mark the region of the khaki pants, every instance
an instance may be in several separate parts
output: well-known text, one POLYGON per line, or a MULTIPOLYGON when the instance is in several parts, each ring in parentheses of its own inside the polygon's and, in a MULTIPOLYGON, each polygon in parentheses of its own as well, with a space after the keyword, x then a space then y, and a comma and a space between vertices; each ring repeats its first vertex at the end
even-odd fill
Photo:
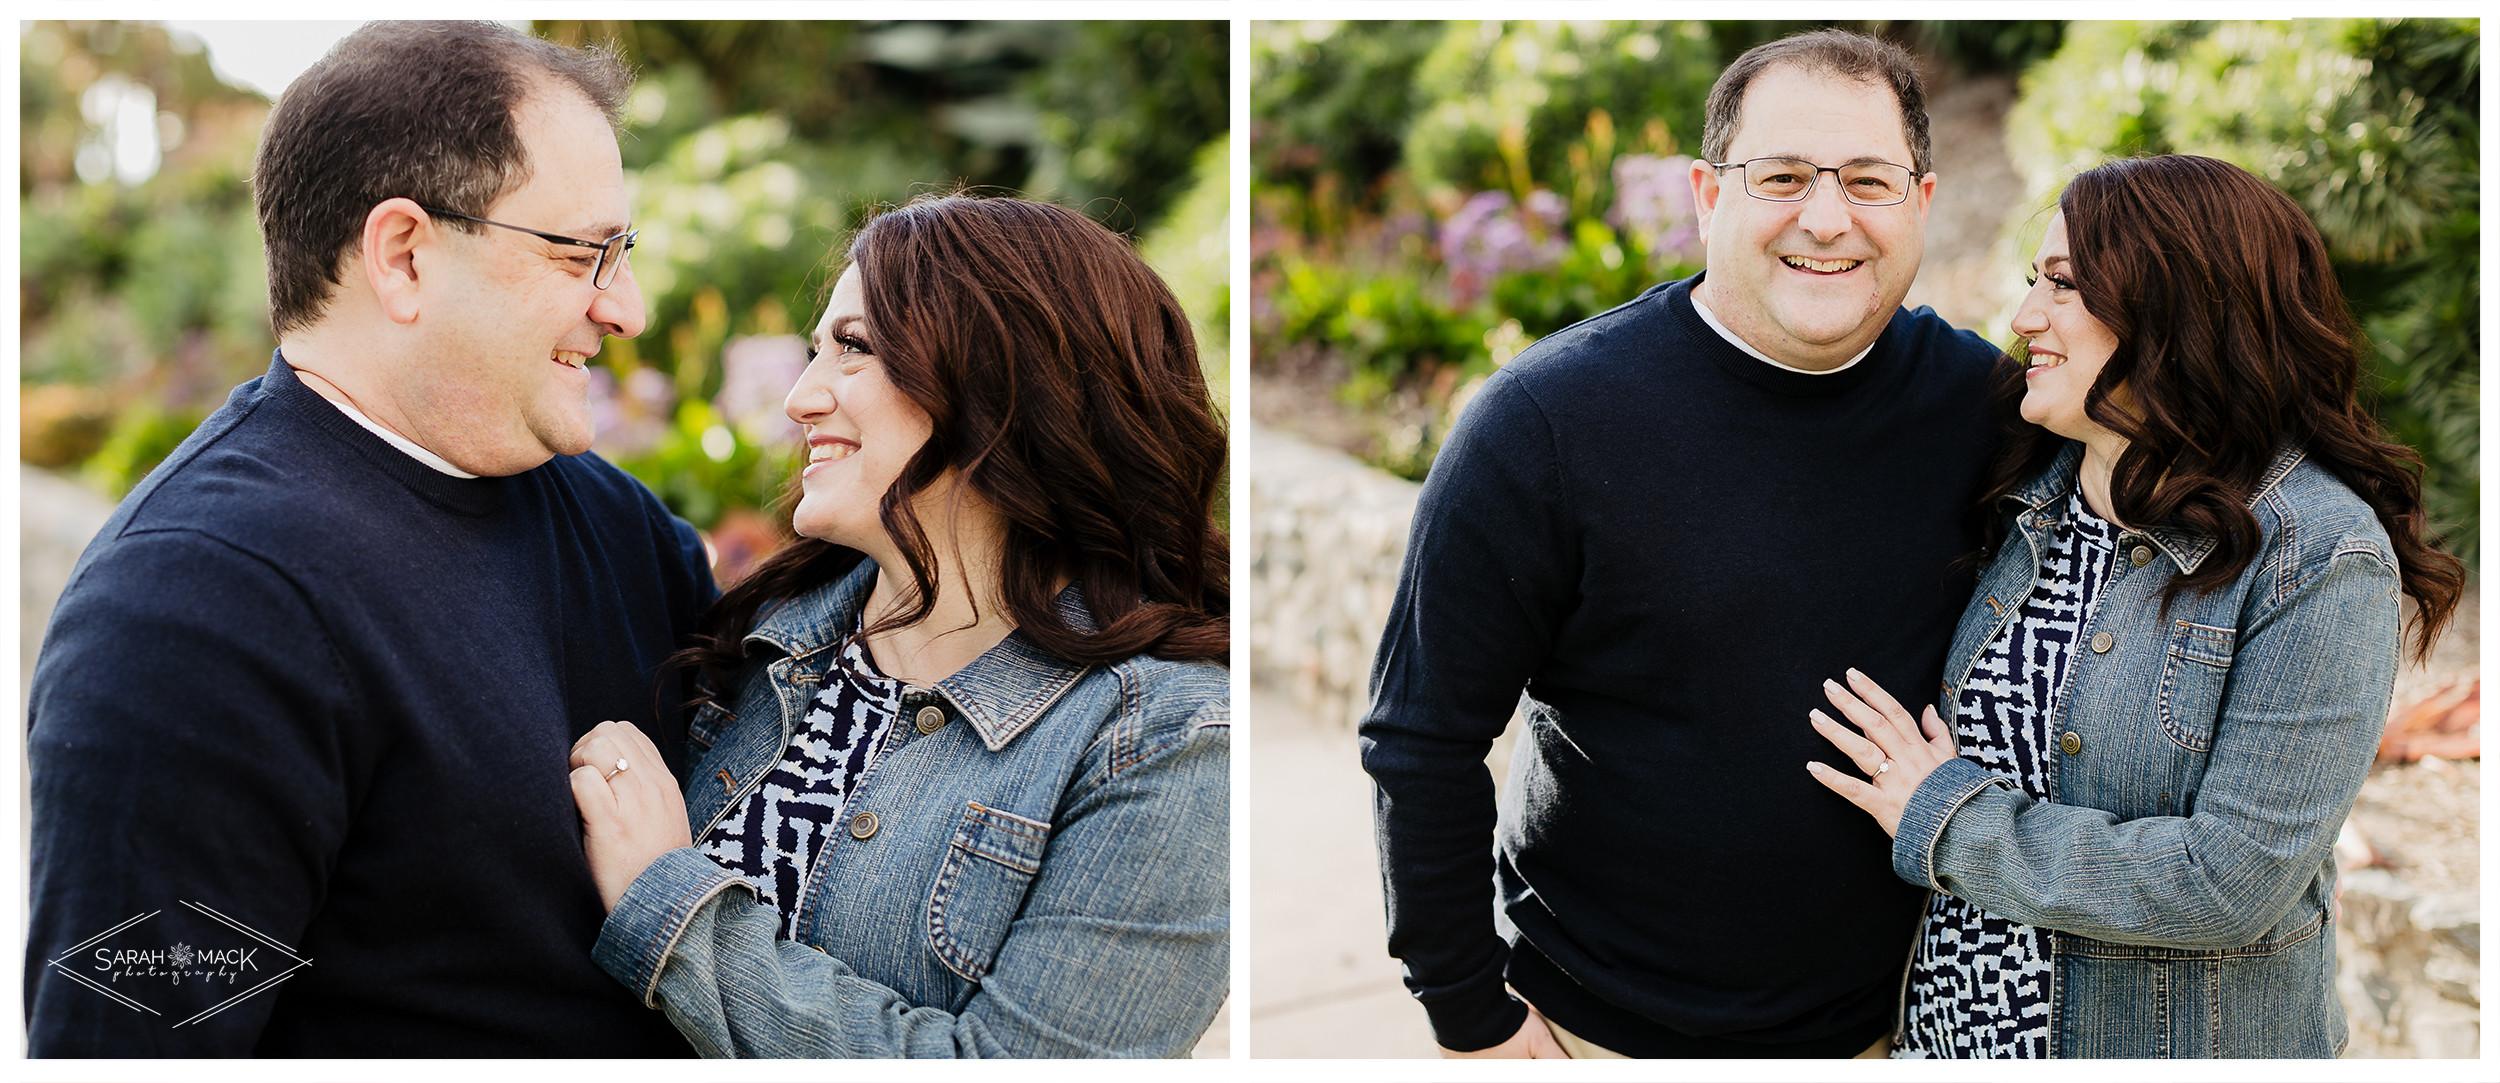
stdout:
MULTIPOLYGON (((1574 1059, 1627 1059, 1623 1055, 1588 1042, 1568 1032, 1548 1019, 1547 1026, 1562 1049, 1574 1059)), ((1889 1036, 1877 1038, 1875 1043, 1852 1059, 1888 1059, 1891 1048, 1889 1036)))

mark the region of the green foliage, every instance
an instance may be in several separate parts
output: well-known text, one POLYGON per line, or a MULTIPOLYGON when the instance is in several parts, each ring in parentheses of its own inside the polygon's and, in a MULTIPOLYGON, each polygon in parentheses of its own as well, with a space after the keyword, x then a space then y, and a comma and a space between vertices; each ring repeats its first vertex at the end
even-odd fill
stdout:
POLYGON ((2472 20, 2297 20, 2259 23, 2076 23, 2057 54, 2028 73, 2008 126, 2009 151, 2028 175, 2034 203, 2046 206, 2069 177, 2115 156, 2174 152, 2203 154, 2234 162, 2278 184, 2309 212, 2330 248, 2354 314, 2366 331, 2378 415, 2393 435, 2425 459, 2425 503, 2434 526, 2469 563, 2479 547, 2479 121, 2478 25, 2472 20))
POLYGON ((1630 299, 1657 280, 1645 253, 1601 222, 1582 218, 1573 224, 1572 244, 1559 263, 1548 269, 1516 272, 1497 280, 1490 292, 1495 311, 1518 322, 1530 336, 1542 337, 1630 299))
MULTIPOLYGON (((1610 123, 1637 132, 1658 121, 1652 153, 1698 149, 1704 99, 1719 70, 1718 53, 1703 25, 1694 23, 1487 22, 1453 24, 1416 74, 1415 90, 1430 103, 1413 121, 1404 146, 1404 162, 1425 194, 1500 189, 1524 199, 1535 178, 1557 180, 1572 175, 1571 146, 1590 130, 1593 114, 1604 112, 1610 123)), ((1610 194, 1601 176, 1599 189, 1588 194, 1602 208, 1610 194)))
POLYGON ((731 507, 750 507, 771 500, 798 466, 798 453, 790 445, 768 448, 740 435, 706 400, 682 401, 660 442, 644 453, 614 456, 615 464, 636 476, 674 512, 700 528, 710 530, 731 507))
MULTIPOLYGON (((744 336, 787 334, 811 325, 847 234, 875 208, 960 185, 1052 195, 1148 242, 1199 325, 1213 384, 1224 387, 1228 89, 1228 27, 1222 22, 539 22, 537 33, 566 44, 610 43, 638 73, 619 143, 641 238, 632 262, 649 324, 639 339, 608 341, 599 361, 617 379, 649 368, 674 390, 645 446, 610 452, 698 526, 771 499, 796 460, 786 447, 760 447, 715 414, 724 346, 744 336)), ((266 100, 218 82, 204 55, 150 24, 33 22, 21 28, 21 384, 86 387, 118 413, 85 475, 118 496, 236 384, 267 367, 271 350, 261 249, 246 180, 266 100), (77 158, 99 138, 79 96, 107 76, 151 87, 167 131, 188 132, 153 178, 134 186, 78 173, 77 158)))
POLYGON ((205 411, 194 409, 165 409, 144 401, 125 410, 115 421, 101 448, 84 465, 80 473, 91 486, 116 495, 126 493, 167 457, 206 417, 205 411))
POLYGON ((1414 72, 1445 34, 1445 23, 1400 21, 1265 21, 1252 24, 1254 171, 1262 183, 1310 187, 1331 176, 1331 186, 1365 188, 1398 163, 1411 119, 1428 100, 1414 85, 1414 72))
POLYGON ((1152 22, 1120 20, 1058 24, 1072 39, 1026 82, 1039 113, 1040 142, 1028 188, 1062 203, 1087 209, 1121 232, 1144 231, 1192 187, 1194 162, 1207 141, 1229 130, 1229 42, 1225 22, 1152 22), (1094 206, 1109 200, 1119 211, 1094 206))
POLYGON ((1324 346, 1348 372, 1338 397, 1366 408, 1389 406, 1409 420, 1389 426, 1368 456, 1377 465, 1412 478, 1424 474, 1457 412, 1486 375, 1536 338, 1628 300, 1659 280, 1691 274, 1680 253, 1651 253, 1616 215, 1616 166, 1629 154, 1663 156, 1698 143, 1702 102, 1719 69, 1714 41, 1701 23, 1421 23, 1263 23, 1252 43, 1254 78, 1254 349, 1267 358, 1310 343, 1324 346))
POLYGON ((1201 364, 1219 411, 1229 412, 1230 157, 1230 137, 1220 137, 1200 150, 1189 175, 1189 186, 1154 230, 1137 240, 1138 253, 1165 279, 1185 311, 1191 314, 1201 364))

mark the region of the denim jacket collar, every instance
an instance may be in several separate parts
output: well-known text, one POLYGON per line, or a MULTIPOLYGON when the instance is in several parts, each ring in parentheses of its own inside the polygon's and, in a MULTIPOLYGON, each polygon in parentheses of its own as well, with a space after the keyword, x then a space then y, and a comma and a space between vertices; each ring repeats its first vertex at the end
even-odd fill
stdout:
MULTIPOLYGON (((2064 497, 2075 488, 2085 446, 2070 439, 2052 462, 2038 475, 2001 499, 2019 502, 2028 512, 2024 519, 2030 527, 2044 529, 2054 526, 2059 514, 2047 508, 2064 497)), ((2218 543, 2216 538, 2172 520, 2137 530, 2162 549, 2178 566, 2181 574, 2192 574, 2218 543)), ((2244 502, 2252 507, 2306 456, 2301 448, 2288 444, 2281 447, 2244 502)))
MULTIPOLYGON (((1017 630, 963 668, 941 680, 931 689, 973 726, 991 752, 1000 751, 1059 700, 1090 667, 1072 663, 1047 653, 1017 630)), ((783 600, 765 614, 745 638, 747 643, 768 645, 796 659, 839 644, 859 620, 859 614, 876 579, 878 565, 864 559, 830 589, 783 600)), ((1053 600, 1058 614, 1078 631, 1090 631, 1095 627, 1078 588, 1073 583, 1053 600)))

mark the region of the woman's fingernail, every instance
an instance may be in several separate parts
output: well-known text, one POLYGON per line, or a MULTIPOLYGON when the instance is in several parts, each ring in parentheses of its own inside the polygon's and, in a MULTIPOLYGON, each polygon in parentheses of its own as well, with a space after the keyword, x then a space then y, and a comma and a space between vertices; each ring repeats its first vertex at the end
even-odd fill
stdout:
POLYGON ((1848 676, 1855 680, 1862 680, 1866 679, 1864 674, 1861 671, 1851 668, 1846 671, 1848 676))

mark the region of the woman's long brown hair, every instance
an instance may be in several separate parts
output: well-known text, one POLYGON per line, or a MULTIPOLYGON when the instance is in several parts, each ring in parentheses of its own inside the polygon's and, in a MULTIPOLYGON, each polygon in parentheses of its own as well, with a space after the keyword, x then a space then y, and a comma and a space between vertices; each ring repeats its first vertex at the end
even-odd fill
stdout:
MULTIPOLYGON (((2318 231, 2292 200, 2262 180, 2230 163, 2186 154, 2116 160, 2077 176, 2060 197, 2075 277, 2086 310, 2115 335, 2118 345, 2085 397, 2087 416, 2129 441, 2114 466, 2110 497, 2119 520, 2140 525, 2169 521, 2218 539, 2216 550, 2195 571, 2168 583, 2165 604, 2184 590, 2209 591, 2235 580, 2257 553, 2261 528, 2246 503, 2281 445, 2299 446, 2370 505, 2394 545, 2403 591, 2416 599, 2414 656, 2425 659, 2463 591, 2464 567, 2425 536, 2418 455, 2392 441, 2358 401, 2359 337, 2318 231), (2134 412, 2110 401, 2123 385, 2134 412)), ((1991 549, 2002 539, 2003 523, 1991 510, 2055 457, 2066 439, 2018 420, 2023 362, 2003 361, 1991 406, 2012 424, 1989 470, 1981 509, 1991 549)))
MULTIPOLYGON (((1077 663, 1108 663, 1143 654, 1173 660, 1223 659, 1229 652, 1229 544, 1213 517, 1228 445, 1200 369, 1190 320, 1167 286, 1121 238, 1070 208, 1019 199, 955 194, 920 198, 871 218, 854 236, 847 255, 864 288, 865 338, 895 387, 930 416, 933 433, 880 500, 879 517, 910 567, 912 603, 862 633, 907 626, 932 612, 938 593, 934 550, 912 510, 913 498, 951 470, 1007 523, 1001 596, 1020 633, 1052 655, 1077 663), (1095 628, 1074 628, 1052 606, 1063 575, 1080 587, 1095 628)), ((693 644, 669 662, 699 669, 699 686, 716 695, 744 655, 743 639, 766 605, 833 583, 864 559, 856 550, 802 537, 762 562, 706 612, 693 644)))

